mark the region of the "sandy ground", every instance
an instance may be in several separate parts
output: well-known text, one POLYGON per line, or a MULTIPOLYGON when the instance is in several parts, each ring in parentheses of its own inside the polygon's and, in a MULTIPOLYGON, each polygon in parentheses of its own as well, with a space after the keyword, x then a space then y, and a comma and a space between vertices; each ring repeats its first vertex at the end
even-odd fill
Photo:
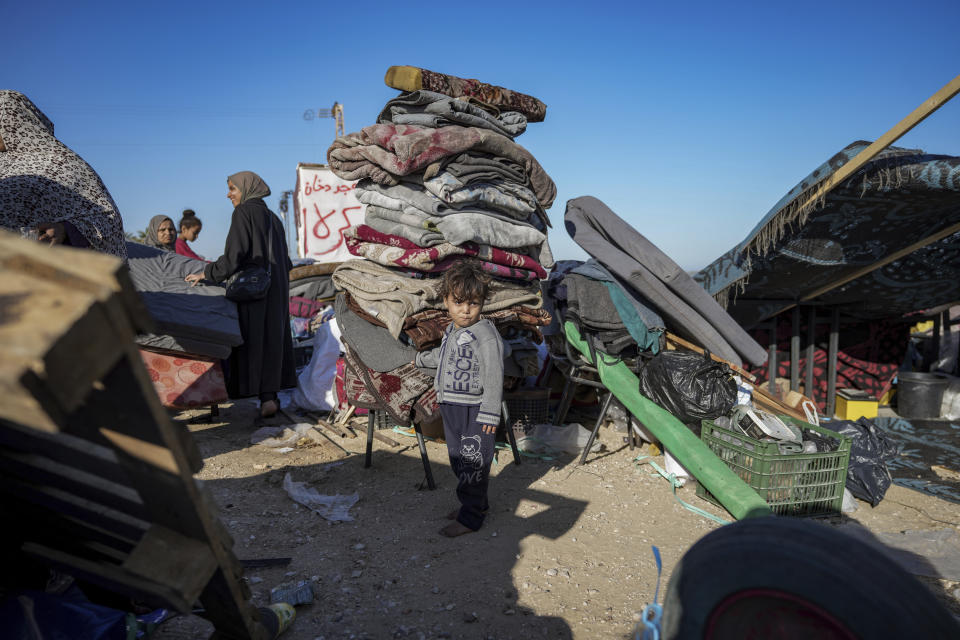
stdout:
MULTIPOLYGON (((242 559, 290 557, 289 566, 246 570, 255 604, 269 603, 269 588, 286 581, 314 580, 319 597, 311 604, 298 606, 296 620, 283 637, 292 640, 360 638, 628 638, 644 605, 653 599, 657 575, 649 545, 658 545, 664 562, 661 595, 677 562, 693 543, 721 525, 685 509, 676 500, 667 481, 633 458, 650 453, 649 447, 630 451, 621 433, 605 426, 599 434, 604 448, 581 467, 572 456, 552 461, 525 458, 517 466, 509 449, 500 452, 491 483, 491 512, 481 532, 450 540, 437 534, 456 501, 444 444, 427 442, 437 490, 421 489, 424 474, 415 439, 384 431, 403 446, 394 448, 375 440, 373 468, 364 469, 365 418, 352 422, 360 438, 334 438, 337 444, 301 447, 285 454, 250 443, 256 406, 242 402, 221 409, 221 423, 190 425, 206 462, 198 477, 210 488, 223 521, 235 540, 235 554, 242 559), (281 486, 286 473, 328 495, 359 493, 350 522, 332 523, 292 501, 281 486)), ((960 528, 960 504, 894 485, 876 509, 861 501, 853 515, 830 518, 830 524, 860 523, 876 534, 960 528)), ((179 616, 165 623, 155 637, 166 640, 205 637, 213 628, 197 616, 179 616)), ((922 578, 947 607, 960 617, 960 582, 934 578, 922 578)), ((729 515, 697 497, 692 483, 678 490, 678 497, 723 519, 729 515)), ((176 415, 184 423, 200 411, 176 415)))

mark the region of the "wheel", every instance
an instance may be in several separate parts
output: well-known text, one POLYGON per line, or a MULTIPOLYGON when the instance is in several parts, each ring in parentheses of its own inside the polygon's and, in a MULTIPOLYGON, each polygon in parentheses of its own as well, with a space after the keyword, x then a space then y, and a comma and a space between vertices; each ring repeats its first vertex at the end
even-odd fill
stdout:
POLYGON ((671 577, 663 607, 663 639, 741 640, 747 638, 786 639, 960 638, 960 625, 927 588, 877 550, 828 526, 804 520, 771 517, 740 521, 710 533, 688 550, 671 577))

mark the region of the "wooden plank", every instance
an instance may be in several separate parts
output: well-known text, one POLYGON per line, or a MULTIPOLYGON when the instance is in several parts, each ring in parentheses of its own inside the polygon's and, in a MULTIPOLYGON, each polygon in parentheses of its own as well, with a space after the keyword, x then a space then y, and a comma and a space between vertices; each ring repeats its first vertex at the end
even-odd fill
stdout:
POLYGON ((141 519, 146 518, 147 512, 137 492, 129 487, 74 468, 38 455, 17 452, 6 449, 0 449, 0 476, 7 478, 15 477, 34 484, 55 488, 67 493, 111 508, 141 519))
POLYGON ((960 231, 960 222, 946 228, 887 256, 880 260, 864 267, 814 291, 800 299, 804 301, 810 301, 832 290, 844 285, 868 274, 908 255, 921 248, 950 236, 960 231))
MULTIPOLYGON (((79 289, 62 288, 59 284, 17 273, 5 273, 0 282, 0 300, 4 301, 4 311, 0 318, 0 354, 4 359, 14 358, 43 382, 48 392, 66 413, 80 405, 89 390, 115 363, 122 352, 122 348, 103 308, 93 295, 79 289)), ((23 374, 4 369, 5 385, 14 394, 24 383, 23 374)), ((0 416, 7 417, 4 407, 0 407, 0 416)))
POLYGON ((188 600, 175 589, 165 585, 159 584, 148 578, 131 572, 118 565, 105 562, 98 562, 83 558, 33 542, 26 542, 21 548, 22 552, 41 561, 46 564, 60 569, 74 576, 98 585, 114 592, 131 595, 154 605, 168 606, 182 613, 188 613, 192 610, 193 600, 188 600))
POLYGON ((393 448, 400 447, 400 443, 385 435, 384 435, 379 431, 374 431, 372 437, 384 443, 393 448))
POLYGON ((847 163, 825 178, 813 194, 803 201, 800 210, 806 209, 822 198, 836 186, 850 177, 869 162, 882 151, 917 125, 960 92, 960 75, 958 75, 875 141, 859 153, 847 163))
POLYGON ((142 576, 162 585, 173 589, 182 596, 185 601, 194 602, 217 569, 217 561, 210 548, 206 543, 183 535, 159 525, 153 525, 141 539, 136 547, 123 563, 123 568, 133 574, 142 576))
POLYGON ((235 576, 227 577, 222 570, 218 570, 208 583, 200 597, 200 601, 207 611, 202 615, 214 623, 217 630, 217 637, 236 639, 269 640, 271 637, 266 628, 261 622, 261 616, 257 608, 248 602, 249 595, 244 596, 240 586, 244 584, 235 576))
POLYGON ((8 496, 0 507, 0 514, 4 515, 8 530, 39 531, 46 531, 61 538, 67 538, 82 541, 92 541, 112 548, 126 556, 136 545, 136 541, 119 535, 113 531, 107 530, 76 518, 21 500, 14 496, 8 496))
POLYGON ((13 478, 0 482, 0 492, 8 494, 8 498, 25 500, 55 512, 78 519, 83 522, 114 533, 119 536, 137 541, 149 527, 149 523, 143 520, 100 504, 52 487, 37 487, 13 478))
POLYGON ((90 393, 84 405, 69 417, 68 433, 97 432, 97 438, 114 449, 121 449, 134 458, 142 457, 145 462, 171 473, 178 473, 179 465, 183 464, 191 476, 203 467, 203 459, 188 429, 179 424, 174 424, 158 398, 137 350, 131 343, 122 359, 103 377, 101 386, 90 393), (165 453, 159 449, 166 449, 170 453, 165 453))
POLYGON ((128 480, 119 465, 115 454, 107 447, 64 433, 53 434, 40 432, 34 429, 25 428, 0 419, 0 446, 27 453, 42 455, 53 460, 102 477, 120 484, 127 484, 128 480))
MULTIPOLYGON (((674 334, 666 331, 666 336, 667 342, 701 354, 705 354, 705 349, 674 334)), ((721 357, 711 353, 710 356, 713 361, 724 363, 728 365, 734 371, 748 381, 752 383, 756 382, 756 376, 748 372, 741 367, 721 357)))

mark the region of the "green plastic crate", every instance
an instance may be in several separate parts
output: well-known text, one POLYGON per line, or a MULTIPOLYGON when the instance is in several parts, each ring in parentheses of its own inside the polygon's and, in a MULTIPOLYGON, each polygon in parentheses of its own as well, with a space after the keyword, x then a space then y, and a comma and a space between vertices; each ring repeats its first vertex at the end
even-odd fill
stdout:
MULTIPOLYGON (((758 441, 743 434, 720 427, 707 419, 702 422, 701 440, 733 471, 759 494, 777 515, 798 516, 819 516, 840 513, 850 453, 851 441, 849 437, 785 416, 780 417, 796 426, 841 440, 838 451, 811 453, 781 454, 777 443, 758 441)), ((696 495, 718 505, 718 501, 701 485, 697 485, 696 495)))

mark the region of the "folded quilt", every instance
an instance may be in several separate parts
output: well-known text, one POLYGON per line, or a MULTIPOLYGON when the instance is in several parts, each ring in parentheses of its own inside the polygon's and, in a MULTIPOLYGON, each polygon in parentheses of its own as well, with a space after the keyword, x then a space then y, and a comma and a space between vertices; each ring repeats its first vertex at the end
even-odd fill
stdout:
MULTIPOLYGON (((413 252, 427 252, 422 254, 404 254, 396 251, 390 253, 392 262, 400 255, 410 255, 409 260, 399 260, 398 266, 417 268, 431 262, 435 264, 450 256, 467 256, 476 257, 483 261, 532 272, 536 279, 547 279, 547 274, 543 267, 530 257, 495 247, 468 242, 458 246, 450 243, 444 243, 428 248, 421 247, 406 239, 381 233, 367 225, 357 225, 344 232, 344 236, 352 253, 354 248, 364 243, 386 248, 378 253, 384 253, 387 248, 413 252)), ((360 255, 373 259, 371 255, 354 253, 360 255)), ((419 270, 430 270, 426 268, 419 270)))
POLYGON ((538 204, 534 193, 522 184, 500 180, 489 182, 476 182, 468 184, 450 172, 445 171, 432 178, 423 180, 424 189, 451 207, 458 208, 466 206, 475 206, 492 209, 524 221, 537 211, 538 204))
POLYGON ((342 341, 349 343, 369 368, 379 372, 387 372, 412 362, 416 355, 416 349, 399 341, 390 335, 386 328, 378 324, 370 323, 349 309, 345 299, 347 293, 339 293, 334 304, 337 322, 341 332, 342 341))
POLYGON ((488 182, 498 180, 508 181, 529 186, 529 182, 525 171, 522 165, 507 158, 479 152, 472 151, 446 157, 427 166, 423 175, 424 179, 429 179, 445 171, 461 179, 464 183, 469 184, 476 182, 488 182))
POLYGON ((401 210, 409 206, 430 215, 444 215, 457 212, 451 205, 425 189, 421 185, 404 182, 394 185, 385 185, 379 184, 369 179, 365 179, 358 182, 355 189, 356 194, 361 203, 370 204, 392 209, 401 210))
POLYGON ((491 113, 472 102, 469 98, 461 99, 430 91, 420 90, 403 94, 387 102, 376 122, 381 123, 408 124, 437 128, 444 126, 455 125, 486 128, 514 139, 525 131, 527 124, 527 118, 517 111, 508 111, 491 113))
POLYGON ((374 216, 368 212, 365 216, 365 222, 367 226, 383 234, 402 237, 421 247, 430 247, 446 242, 442 235, 437 231, 428 229, 374 216))
POLYGON ((574 273, 570 273, 564 279, 567 291, 567 302, 568 306, 566 319, 571 320, 581 327, 593 330, 625 330, 625 326, 618 313, 607 288, 603 282, 574 273))
POLYGON ((339 290, 348 291, 367 313, 380 320, 394 338, 399 336, 405 318, 423 309, 439 305, 439 279, 433 278, 416 279, 403 276, 386 267, 368 260, 352 260, 342 263, 333 274, 333 282, 339 290))
POLYGON ((508 249, 523 249, 535 254, 535 260, 545 268, 551 268, 554 262, 546 235, 528 223, 508 220, 495 214, 461 212, 454 215, 444 216, 429 216, 409 208, 401 212, 372 205, 368 205, 365 215, 368 220, 374 218, 395 222, 440 233, 448 243, 458 245, 468 242, 508 249))
POLYGON ((434 129, 409 125, 379 124, 366 127, 361 130, 336 139, 327 152, 328 163, 332 171, 342 179, 357 180, 367 177, 378 183, 392 185, 399 183, 399 177, 414 173, 442 158, 469 150, 473 150, 507 158, 523 166, 539 203, 545 208, 550 208, 556 195, 556 186, 531 153, 505 136, 477 127, 448 126, 434 129))
MULTIPOLYGON (((518 336, 526 337, 536 343, 543 341, 538 327, 550 325, 551 315, 544 310, 517 305, 496 311, 485 311, 481 316, 492 321, 500 334, 506 338, 518 336)), ((426 309, 404 319, 403 332, 410 343, 419 351, 430 348, 439 344, 447 327, 451 320, 446 311, 439 309, 426 309)), ((381 327, 385 326, 380 320, 368 314, 349 293, 344 293, 345 304, 353 313, 370 323, 381 327)))
POLYGON ((385 76, 385 82, 388 86, 404 91, 414 91, 423 89, 455 97, 466 96, 474 97, 496 107, 506 107, 524 114, 530 122, 541 122, 545 119, 546 105, 535 97, 494 85, 488 84, 475 79, 465 79, 412 66, 391 66, 385 76))
POLYGON ((356 187, 356 194, 361 203, 402 211, 411 208, 429 215, 441 216, 471 210, 476 213, 484 213, 488 210, 495 211, 517 220, 526 220, 540 208, 532 191, 523 185, 500 180, 467 184, 455 175, 445 171, 428 180, 423 180, 419 183, 405 182, 390 186, 378 184, 368 179, 361 180, 356 187))

